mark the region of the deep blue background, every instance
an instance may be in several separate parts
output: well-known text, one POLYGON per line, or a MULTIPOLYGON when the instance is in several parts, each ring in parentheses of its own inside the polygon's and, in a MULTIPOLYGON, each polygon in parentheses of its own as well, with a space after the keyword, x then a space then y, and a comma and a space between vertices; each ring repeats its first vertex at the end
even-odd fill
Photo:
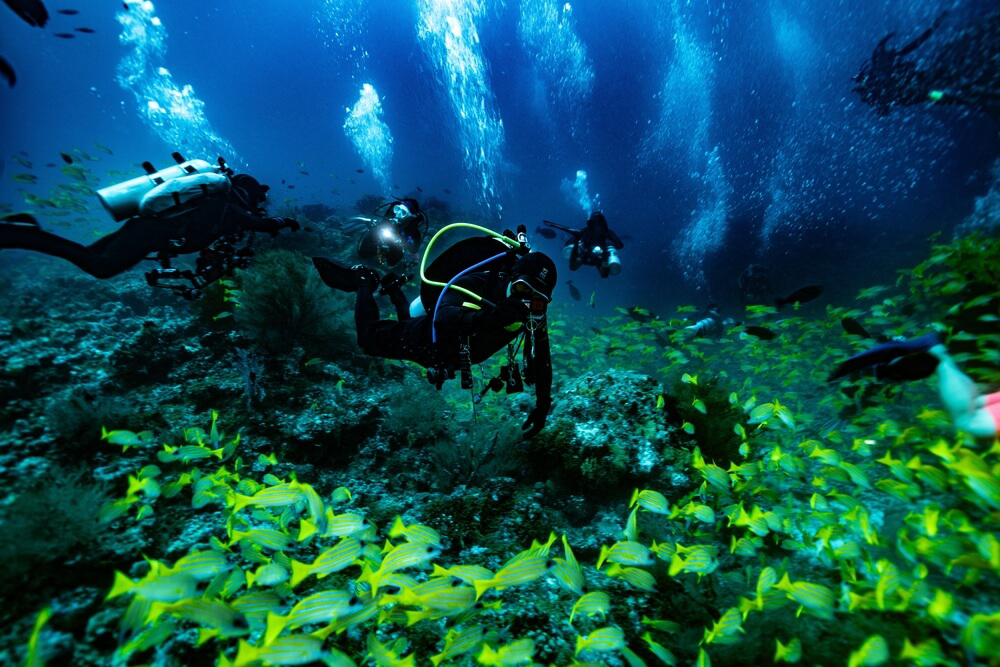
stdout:
MULTIPOLYGON (((933 231, 950 232, 990 184, 989 168, 1000 152, 996 124, 951 108, 915 108, 880 119, 858 101, 850 79, 883 35, 896 30, 900 45, 926 28, 943 9, 950 9, 944 27, 926 47, 931 50, 953 30, 989 10, 992 2, 893 1, 688 2, 573 2, 572 24, 596 73, 592 94, 569 109, 552 108, 544 84, 517 33, 520 2, 487 4, 478 26, 496 110, 505 127, 498 228, 524 222, 531 230, 544 218, 582 226, 584 213, 563 196, 559 183, 584 168, 614 230, 632 237, 622 255, 626 270, 618 277, 601 282, 591 270, 571 275, 585 297, 597 289, 598 314, 635 302, 659 310, 679 303, 734 302, 737 273, 752 260, 769 265, 779 292, 813 281, 826 285, 830 299, 846 303, 858 287, 895 280, 895 271, 921 260, 933 231), (675 61, 677 21, 712 63, 703 77, 711 105, 705 146, 667 146, 651 156, 642 146, 661 118, 664 79, 675 61), (707 283, 699 285, 682 276, 676 242, 700 205, 699 154, 717 146, 728 187, 728 228, 718 250, 703 259, 707 283), (779 180, 792 195, 790 211, 765 248, 760 229, 779 180), (775 33, 776 15, 795 28, 800 38, 790 59, 783 54, 775 33), (584 119, 573 134, 567 123, 573 115, 584 119)), ((156 5, 168 33, 166 64, 178 84, 192 84, 216 132, 229 141, 252 172, 276 187, 274 199, 349 207, 360 194, 381 190, 369 174, 354 173, 362 164, 341 126, 365 81, 377 87, 394 141, 393 181, 406 193, 418 185, 471 214, 483 212, 463 164, 448 99, 416 33, 417 5, 407 2, 258 2, 174 0, 156 5), (332 38, 330 16, 356 11, 345 36, 332 38)), ((19 187, 43 197, 58 179, 59 152, 78 147, 96 155, 94 141, 113 149, 94 169, 128 169, 145 159, 166 165, 171 151, 137 116, 133 94, 117 85, 114 69, 124 53, 115 16, 121 4, 95 1, 50 3, 51 23, 45 30, 31 28, 0 7, 0 51, 17 69, 18 86, 0 90, 2 120, 0 201, 23 210, 19 187), (41 181, 32 187, 12 182, 9 175, 26 171, 9 158, 16 151, 27 152, 41 181), (97 32, 66 41, 52 36, 85 25, 97 32), (78 17, 55 14, 63 6, 80 9, 78 17)), ((84 239, 115 227, 95 206, 92 224, 58 232, 84 239)), ((690 90, 667 91, 668 103, 683 104, 690 90)), ((540 248, 557 254, 559 243, 537 239, 540 248)))

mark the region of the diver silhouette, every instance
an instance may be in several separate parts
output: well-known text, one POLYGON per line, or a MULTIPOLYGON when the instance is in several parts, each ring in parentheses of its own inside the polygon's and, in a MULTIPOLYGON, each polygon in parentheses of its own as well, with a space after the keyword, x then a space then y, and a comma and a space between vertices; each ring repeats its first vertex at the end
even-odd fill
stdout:
POLYGON ((0 248, 26 249, 65 259, 96 278, 106 279, 126 271, 145 259, 157 261, 160 267, 145 273, 148 285, 168 289, 191 301, 201 298, 207 285, 239 268, 247 268, 252 253, 252 232, 266 232, 275 237, 281 229, 299 230, 299 223, 291 218, 267 217, 262 207, 268 188, 248 174, 233 174, 220 157, 218 168, 202 160, 186 161, 175 152, 177 165, 158 171, 145 162, 147 175, 97 191, 101 201, 116 220, 125 221, 121 228, 86 246, 43 230, 31 216, 0 223, 0 248), (178 256, 198 252, 194 271, 173 268, 170 261, 178 256), (248 232, 251 238, 241 247, 248 232))

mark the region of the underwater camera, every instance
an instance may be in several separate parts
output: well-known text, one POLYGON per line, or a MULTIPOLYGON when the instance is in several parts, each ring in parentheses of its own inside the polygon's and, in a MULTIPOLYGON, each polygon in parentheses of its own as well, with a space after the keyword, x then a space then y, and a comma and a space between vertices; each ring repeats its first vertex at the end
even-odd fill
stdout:
POLYGON ((372 227, 364 232, 359 240, 358 253, 362 259, 373 259, 382 265, 391 267, 398 263, 405 256, 404 242, 393 222, 386 221, 372 227))

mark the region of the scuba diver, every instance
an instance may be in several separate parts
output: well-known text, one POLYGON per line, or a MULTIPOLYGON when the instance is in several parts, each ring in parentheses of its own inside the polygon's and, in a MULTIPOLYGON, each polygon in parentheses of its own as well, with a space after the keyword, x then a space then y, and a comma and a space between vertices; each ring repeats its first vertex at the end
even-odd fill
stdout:
POLYGON ((852 373, 872 371, 876 379, 901 381, 922 379, 936 373, 938 394, 956 429, 967 432, 978 440, 994 440, 1000 432, 1000 391, 986 394, 981 393, 973 380, 961 371, 936 332, 913 339, 888 341, 877 345, 842 362, 828 377, 828 381, 836 380, 852 373))
MULTIPOLYGON (((312 259, 323 281, 332 288, 356 293, 355 316, 358 344, 367 355, 412 361, 426 368, 428 380, 439 388, 459 372, 462 388, 473 389, 472 365, 482 363, 507 346, 506 364, 473 398, 475 404, 489 391, 521 392, 525 383, 535 385, 535 406, 522 426, 526 438, 536 435, 544 426, 551 404, 552 373, 546 311, 558 279, 555 264, 546 254, 529 251, 522 226, 517 236, 508 231, 503 236, 484 228, 460 223, 442 228, 429 243, 421 267, 421 295, 405 312, 394 297, 399 320, 382 320, 373 294, 380 285, 377 271, 359 265, 348 269, 320 256, 312 259), (490 235, 465 239, 448 248, 424 270, 428 252, 443 232, 458 227, 474 228, 490 235), (523 374, 517 360, 518 347, 522 347, 523 374)), ((390 293, 399 289, 398 285, 381 289, 390 293)))
POLYGON ((770 282, 769 273, 764 266, 755 263, 749 265, 740 275, 738 280, 741 301, 744 305, 769 304, 774 300, 773 290, 770 282))
POLYGON ((852 79, 858 84, 853 90, 881 117, 887 116, 893 108, 927 103, 960 105, 984 112, 1000 120, 1000 68, 996 65, 1000 52, 1000 12, 996 12, 958 32, 933 53, 921 59, 927 65, 918 69, 917 62, 905 59, 924 44, 939 27, 947 12, 938 16, 931 27, 897 50, 886 46, 895 33, 889 33, 878 42, 870 58, 852 79))
POLYGON ((717 305, 713 304, 709 304, 706 309, 703 317, 691 325, 684 327, 684 330, 691 332, 692 338, 702 337, 703 338, 717 338, 723 335, 727 329, 737 324, 732 318, 723 318, 717 305))
POLYGON ((428 230, 429 221, 425 213, 420 210, 419 204, 413 197, 387 202, 374 211, 386 207, 381 219, 358 216, 355 220, 364 222, 367 228, 359 240, 358 253, 360 258, 381 266, 393 267, 406 257, 414 258, 422 239, 428 230))
POLYGON ((602 278, 606 278, 610 275, 617 275, 621 269, 621 262, 616 252, 625 246, 618 236, 609 228, 604 214, 600 211, 595 211, 590 215, 584 228, 580 230, 575 230, 544 219, 543 224, 568 233, 573 237, 564 245, 563 254, 569 261, 570 269, 575 271, 582 265, 596 266, 602 278))
POLYGON ((299 230, 299 223, 291 218, 267 217, 262 207, 268 188, 248 174, 234 174, 220 157, 216 167, 203 160, 186 160, 175 151, 176 165, 157 171, 148 161, 142 164, 148 174, 99 190, 97 196, 116 222, 126 221, 122 227, 86 246, 43 230, 31 215, 0 223, 0 249, 13 248, 32 250, 68 260, 90 275, 100 279, 116 276, 146 259, 158 262, 160 267, 145 273, 149 286, 168 289, 189 300, 201 299, 206 286, 238 268, 246 268, 253 254, 251 246, 254 232, 265 232, 275 237, 281 229, 299 230), (171 261, 178 256, 198 252, 194 271, 172 267, 171 261), (248 232, 251 237, 241 246, 248 232))

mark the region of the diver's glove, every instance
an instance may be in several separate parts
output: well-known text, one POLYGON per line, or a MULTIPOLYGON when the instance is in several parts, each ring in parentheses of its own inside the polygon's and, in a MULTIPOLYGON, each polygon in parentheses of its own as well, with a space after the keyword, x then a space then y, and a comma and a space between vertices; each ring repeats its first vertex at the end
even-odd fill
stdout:
POLYGON ((273 219, 277 224, 279 229, 287 228, 294 232, 298 232, 300 228, 300 224, 297 220, 290 218, 277 217, 273 219))
POLYGON ((520 299, 513 297, 509 297, 500 301, 492 311, 483 312, 479 320, 482 328, 502 328, 515 323, 521 323, 526 322, 530 314, 528 306, 520 299))
POLYGON ((541 431, 545 424, 548 413, 551 407, 551 399, 538 397, 536 401, 536 407, 529 413, 528 417, 522 426, 522 430, 525 430, 524 437, 529 439, 541 431))

